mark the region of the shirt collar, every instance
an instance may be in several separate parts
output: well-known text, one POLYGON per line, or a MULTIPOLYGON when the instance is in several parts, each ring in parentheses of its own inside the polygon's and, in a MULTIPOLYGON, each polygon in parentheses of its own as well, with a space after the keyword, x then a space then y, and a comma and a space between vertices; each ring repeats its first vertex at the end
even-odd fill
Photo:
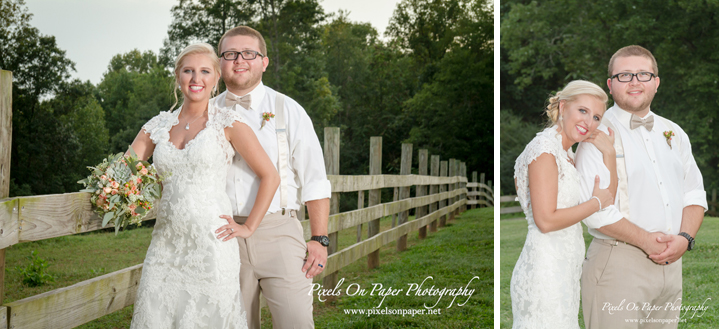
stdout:
MULTIPOLYGON (((610 110, 612 110, 614 114, 621 124, 631 131, 630 124, 632 113, 629 112, 625 110, 620 107, 615 103, 610 110)), ((654 113, 650 110, 646 116, 641 119, 645 119, 649 117, 654 115, 654 113)))
MULTIPOLYGON (((251 95, 251 103, 250 108, 253 110, 258 110, 260 105, 266 93, 263 82, 261 81, 253 90, 248 93, 248 95, 251 95)), ((226 91, 228 94, 232 94, 238 97, 246 96, 244 95, 235 95, 228 90, 226 91)), ((224 98, 221 100, 224 101, 224 98)))

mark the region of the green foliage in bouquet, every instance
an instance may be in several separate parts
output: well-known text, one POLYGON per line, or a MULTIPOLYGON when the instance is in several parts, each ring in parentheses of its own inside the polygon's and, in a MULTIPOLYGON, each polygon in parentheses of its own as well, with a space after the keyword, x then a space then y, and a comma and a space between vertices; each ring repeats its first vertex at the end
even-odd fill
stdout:
POLYGON ((140 159, 130 146, 129 155, 121 153, 110 155, 99 164, 93 167, 88 167, 92 173, 86 178, 77 182, 86 186, 80 191, 91 193, 91 202, 95 207, 95 211, 103 220, 101 226, 105 227, 110 221, 114 223, 116 235, 121 228, 125 228, 131 224, 140 225, 142 220, 154 206, 155 201, 161 197, 161 187, 160 182, 165 178, 158 175, 157 170, 146 161, 140 159))
POLYGON ((46 260, 39 258, 35 250, 33 250, 30 256, 26 257, 32 262, 24 268, 16 267, 23 279, 21 281, 29 286, 34 287, 40 286, 50 282, 54 282, 55 278, 50 274, 45 271, 49 265, 46 260))

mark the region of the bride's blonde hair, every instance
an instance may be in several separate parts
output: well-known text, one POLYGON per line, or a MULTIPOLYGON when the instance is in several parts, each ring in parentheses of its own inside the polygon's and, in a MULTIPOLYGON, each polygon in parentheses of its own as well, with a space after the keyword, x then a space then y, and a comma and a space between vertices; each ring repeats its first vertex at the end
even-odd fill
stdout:
POLYGON ((561 90, 555 93, 555 95, 550 97, 545 112, 549 119, 549 125, 551 126, 558 123, 560 112, 559 107, 560 101, 565 101, 567 103, 574 101, 578 95, 589 95, 599 98, 605 106, 605 111, 608 97, 604 90, 596 84, 585 80, 575 80, 570 82, 561 90))

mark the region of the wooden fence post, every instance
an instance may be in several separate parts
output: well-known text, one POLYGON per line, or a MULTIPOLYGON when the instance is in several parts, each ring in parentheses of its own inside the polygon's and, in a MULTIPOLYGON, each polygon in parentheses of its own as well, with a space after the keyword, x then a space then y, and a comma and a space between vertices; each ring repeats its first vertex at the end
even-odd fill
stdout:
MULTIPOLYGON (((460 178, 461 176, 461 162, 457 159, 455 159, 455 177, 460 178)), ((463 211, 461 207, 456 207, 454 213, 455 215, 459 215, 460 212, 463 211)), ((455 184, 455 189, 457 189, 461 188, 462 184, 463 183, 458 182, 456 183, 455 184)), ((462 196, 458 195, 455 199, 455 202, 458 202, 462 196)))
MULTIPOLYGON (((440 177, 447 177, 448 171, 448 161, 440 161, 440 177)), ((447 215, 442 215, 439 220, 439 227, 445 227, 447 219, 447 215)), ((446 207, 450 199, 442 199, 439 203, 439 209, 446 207)), ((448 184, 441 184, 439 188, 440 193, 446 192, 448 189, 448 184)))
MULTIPOLYGON (((457 174, 455 170, 456 170, 456 159, 451 158, 449 161, 448 166, 448 177, 450 177, 454 178, 457 174)), ((456 210, 452 210, 449 214, 447 221, 451 221, 455 219, 456 210)), ((448 189, 450 191, 454 191, 457 187, 457 183, 451 183, 453 184, 449 184, 448 189)), ((451 197, 449 200, 448 205, 453 205, 456 201, 457 197, 451 197)))
MULTIPOLYGON (((339 175, 340 134, 340 128, 336 127, 324 127, 324 156, 326 171, 328 175, 339 175)), ((338 248, 338 232, 329 233, 330 244, 327 248, 328 256, 336 252, 338 248)), ((332 192, 330 203, 330 215, 339 213, 339 202, 340 194, 332 192)), ((326 287, 335 287, 337 282, 337 272, 326 275, 323 279, 323 285, 326 287)))
MULTIPOLYGON (((473 171, 472 174, 472 183, 477 183, 477 178, 478 180, 477 173, 478 175, 477 171, 473 171)), ((475 193, 479 191, 479 186, 472 188, 472 192, 476 192, 475 193)), ((478 196, 476 195, 475 194, 472 198, 472 200, 478 200, 478 196)), ((471 207, 471 209, 475 209, 476 205, 477 204, 472 204, 471 207)))
MULTIPOLYGON (((485 184, 485 173, 481 173, 480 176, 480 184, 485 184)), ((480 200, 485 200, 487 199, 483 196, 480 196, 480 200)), ((480 205, 480 207, 485 207, 484 205, 480 205)), ((482 189, 480 188, 477 190, 481 191, 482 189)))
MULTIPOLYGON (((8 71, 0 70, 0 200, 9 197, 9 189, 11 162, 12 128, 12 72, 8 71)), ((0 305, 3 305, 4 293, 5 259, 5 248, 0 249, 0 305)), ((0 328, 6 328, 8 321, 6 307, 0 306, 0 328)), ((11 234, 11 232, 3 232, 0 228, 0 237, 6 234, 11 234)))
MULTIPOLYGON (((365 192, 364 190, 360 190, 362 191, 358 191, 358 209, 360 209, 364 208, 365 192)), ((362 241, 361 237, 362 233, 362 223, 360 223, 357 227, 357 237, 356 242, 358 242, 362 241)))
MULTIPOLYGON (((370 138, 369 175, 382 175, 382 137, 375 136, 370 138)), ((381 203, 381 189, 369 190, 368 197, 368 208, 381 203)), ((368 222, 368 238, 371 238, 379 233, 380 225, 380 218, 368 222)), ((368 267, 370 270, 379 266, 379 250, 375 250, 369 254, 367 258, 368 263, 368 267)))
MULTIPOLYGON (((418 153, 418 174, 421 176, 428 176, 428 149, 420 149, 418 153)), ((425 216, 428 214, 427 210, 429 206, 422 206, 416 208, 415 213, 415 219, 417 219, 425 216)), ((421 197, 427 195, 427 185, 418 185, 416 188, 416 197, 421 197)), ((419 230, 418 235, 420 239, 425 239, 427 232, 427 226, 422 226, 419 230)))
MULTIPOLYGON (((466 163, 464 162, 460 162, 460 176, 464 178, 467 178, 466 167, 466 163)), ((466 182, 462 182, 460 187, 466 190, 467 183, 466 182)), ((468 196, 466 192, 462 194, 462 199, 467 200, 468 196)), ((467 204, 465 203, 462 207, 462 212, 465 212, 467 209, 467 204)))
MULTIPOLYGON (((407 143, 402 143, 402 153, 401 160, 400 175, 410 175, 411 173, 412 158, 413 148, 413 144, 407 143)), ((399 237, 397 241, 397 251, 402 251, 406 250, 407 238, 406 234, 399 237)), ((399 189, 399 199, 401 200, 406 199, 410 197, 410 186, 406 186, 399 189)), ((398 225, 404 224, 408 221, 409 211, 405 210, 398 214, 398 225)))
MULTIPOLYGON (((439 176, 440 168, 440 155, 431 155, 431 176, 439 176)), ((439 191, 439 184, 434 184, 430 186, 429 194, 437 194, 439 191)), ((431 213, 438 210, 439 202, 434 202, 429 205, 429 212, 431 213)), ((433 220, 435 221, 430 222, 429 228, 431 232, 437 232, 437 220, 433 220)))

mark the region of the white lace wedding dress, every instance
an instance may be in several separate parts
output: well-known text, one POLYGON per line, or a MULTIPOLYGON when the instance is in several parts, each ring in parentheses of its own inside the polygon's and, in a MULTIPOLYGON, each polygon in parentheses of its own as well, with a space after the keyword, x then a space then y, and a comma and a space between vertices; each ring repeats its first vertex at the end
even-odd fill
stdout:
POLYGON ((558 168, 558 186, 557 209, 572 207, 579 204, 579 195, 580 185, 579 174, 569 160, 573 155, 570 147, 569 153, 563 150, 560 136, 555 125, 539 133, 526 147, 515 163, 515 175, 519 201, 528 222, 528 233, 523 249, 514 268, 511 281, 511 294, 513 318, 513 328, 551 329, 578 328, 578 316, 580 297, 580 279, 585 250, 581 224, 577 223, 567 228, 557 231, 542 234, 534 222, 530 199, 528 176, 528 165, 544 152, 555 157, 558 168))
POLYGON ((245 122, 239 114, 225 109, 218 109, 210 105, 208 111, 209 119, 205 128, 182 149, 177 149, 169 140, 169 131, 178 121, 179 109, 173 113, 163 111, 143 126, 155 145, 154 164, 160 174, 171 173, 163 183, 163 192, 151 241, 144 263, 141 279, 137 294, 131 328, 247 328, 245 314, 241 306, 239 275, 240 266, 239 247, 235 239, 224 242, 216 238, 215 230, 228 223, 220 215, 232 215, 231 205, 225 190, 227 172, 235 152, 225 137, 223 129, 236 121, 245 122))

